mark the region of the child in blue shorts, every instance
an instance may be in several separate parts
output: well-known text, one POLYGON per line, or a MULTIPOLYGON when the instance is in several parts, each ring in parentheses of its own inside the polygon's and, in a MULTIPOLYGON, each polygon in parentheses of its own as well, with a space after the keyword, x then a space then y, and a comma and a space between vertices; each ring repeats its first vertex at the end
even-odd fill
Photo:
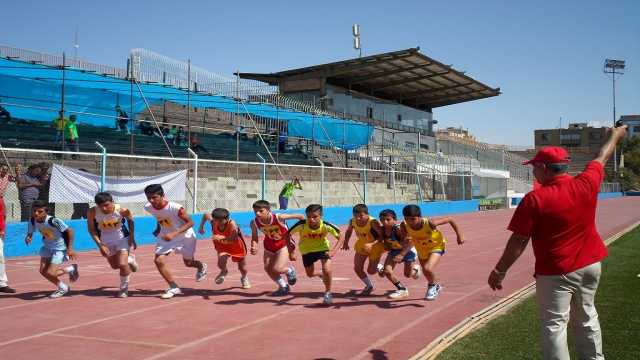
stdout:
POLYGON ((385 248, 389 251, 384 264, 384 274, 392 283, 397 289, 388 296, 392 299, 401 299, 409 296, 408 290, 398 279, 394 273, 395 265, 404 261, 404 277, 418 279, 420 268, 416 263, 416 252, 409 242, 402 239, 400 235, 400 226, 397 222, 397 217, 395 212, 390 209, 385 209, 379 213, 379 219, 382 226, 382 230, 385 248))
POLYGON ((41 200, 33 201, 32 208, 32 216, 28 224, 28 232, 24 241, 28 245, 32 242, 33 233, 37 230, 42 234, 43 240, 43 244, 40 250, 40 274, 52 283, 57 286, 57 290, 50 294, 48 298, 58 298, 63 296, 69 292, 70 287, 58 278, 65 274, 69 274, 69 278, 72 283, 79 279, 78 265, 74 264, 64 267, 62 266, 64 262, 70 259, 75 260, 76 256, 73 250, 73 231, 64 222, 57 218, 48 215, 48 207, 46 202, 41 200))

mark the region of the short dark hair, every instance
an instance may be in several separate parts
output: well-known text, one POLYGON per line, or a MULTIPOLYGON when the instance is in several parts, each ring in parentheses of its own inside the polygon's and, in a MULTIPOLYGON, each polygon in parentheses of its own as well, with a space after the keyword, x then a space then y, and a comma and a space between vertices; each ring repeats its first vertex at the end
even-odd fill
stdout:
POLYGON ((211 215, 214 219, 223 220, 229 219, 230 214, 228 210, 224 208, 217 208, 212 211, 211 215))
POLYGON ((270 210, 271 208, 271 206, 269 202, 265 200, 258 200, 253 203, 252 208, 255 210, 263 209, 267 209, 270 210))
POLYGON ((354 206, 352 211, 354 215, 360 213, 370 214, 369 213, 368 208, 366 204, 358 204, 354 206))
POLYGON ((412 204, 405 206, 402 211, 403 216, 408 217, 422 216, 421 215, 421 210, 419 206, 412 204))
POLYGON ((147 186, 146 186, 143 192, 147 195, 157 195, 164 196, 164 191, 161 185, 159 184, 151 184, 147 186))
POLYGON ((96 194, 94 198, 94 202, 99 205, 100 205, 107 202, 113 202, 113 198, 111 194, 107 192, 100 192, 96 194))
POLYGON ((546 167, 551 171, 555 173, 562 173, 567 172, 568 168, 568 164, 564 163, 553 163, 549 164, 546 164, 546 167))
POLYGON ((322 216, 323 210, 323 209, 322 205, 318 204, 311 204, 307 206, 305 210, 305 213, 308 214, 319 211, 322 216))
POLYGON ((397 216, 394 210, 390 209, 383 209, 379 214, 379 218, 382 219, 382 218, 390 216, 395 220, 397 219, 397 216))
POLYGON ((32 212, 34 209, 43 208, 45 208, 48 212, 48 202, 44 200, 36 200, 32 203, 31 208, 32 212))

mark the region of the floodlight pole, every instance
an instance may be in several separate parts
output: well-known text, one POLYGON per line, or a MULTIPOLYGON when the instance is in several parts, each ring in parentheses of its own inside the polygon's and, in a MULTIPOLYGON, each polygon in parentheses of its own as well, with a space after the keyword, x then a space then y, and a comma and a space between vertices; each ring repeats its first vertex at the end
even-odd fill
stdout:
POLYGON ((66 124, 64 120, 65 104, 65 81, 66 75, 65 71, 66 65, 66 55, 64 51, 62 54, 62 64, 61 68, 62 72, 61 91, 61 100, 60 121, 61 125, 62 123, 61 138, 61 151, 65 151, 65 130, 66 124))
POLYGON ((189 148, 191 148, 191 128, 190 107, 190 103, 191 81, 191 66, 190 59, 188 59, 187 66, 187 70, 188 74, 187 75, 187 116, 188 136, 188 140, 189 148))
MULTIPOLYGON (((612 82, 613 104, 613 125, 615 128, 616 120, 616 101, 615 82, 615 78, 616 74, 620 75, 624 74, 625 64, 625 60, 605 59, 604 73, 612 75, 612 82), (615 71, 618 69, 619 71, 615 71)), ((617 145, 614 149, 614 174, 617 174, 617 167, 618 169, 617 160, 617 145)))

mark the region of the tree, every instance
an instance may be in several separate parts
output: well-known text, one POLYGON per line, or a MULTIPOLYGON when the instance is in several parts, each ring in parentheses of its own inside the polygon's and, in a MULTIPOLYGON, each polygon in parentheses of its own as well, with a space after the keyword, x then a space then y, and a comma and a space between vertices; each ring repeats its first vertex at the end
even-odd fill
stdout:
POLYGON ((631 190, 640 191, 640 136, 635 136, 633 137, 624 139, 621 145, 621 149, 624 156, 624 167, 619 170, 618 179, 625 191, 631 190))

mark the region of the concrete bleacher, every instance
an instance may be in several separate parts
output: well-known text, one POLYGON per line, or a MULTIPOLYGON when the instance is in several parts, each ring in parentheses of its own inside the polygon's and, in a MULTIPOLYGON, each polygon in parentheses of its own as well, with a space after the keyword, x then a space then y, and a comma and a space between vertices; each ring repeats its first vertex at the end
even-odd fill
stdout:
MULTIPOLYGON (((575 175, 583 171, 586 165, 591 161, 598 156, 598 152, 583 148, 576 148, 564 147, 569 152, 571 159, 568 169, 568 174, 575 175)), ((537 151, 536 148, 524 151, 514 151, 513 153, 529 159, 534 157, 537 151)), ((606 174, 613 174, 613 159, 609 159, 605 165, 604 169, 606 174)))

